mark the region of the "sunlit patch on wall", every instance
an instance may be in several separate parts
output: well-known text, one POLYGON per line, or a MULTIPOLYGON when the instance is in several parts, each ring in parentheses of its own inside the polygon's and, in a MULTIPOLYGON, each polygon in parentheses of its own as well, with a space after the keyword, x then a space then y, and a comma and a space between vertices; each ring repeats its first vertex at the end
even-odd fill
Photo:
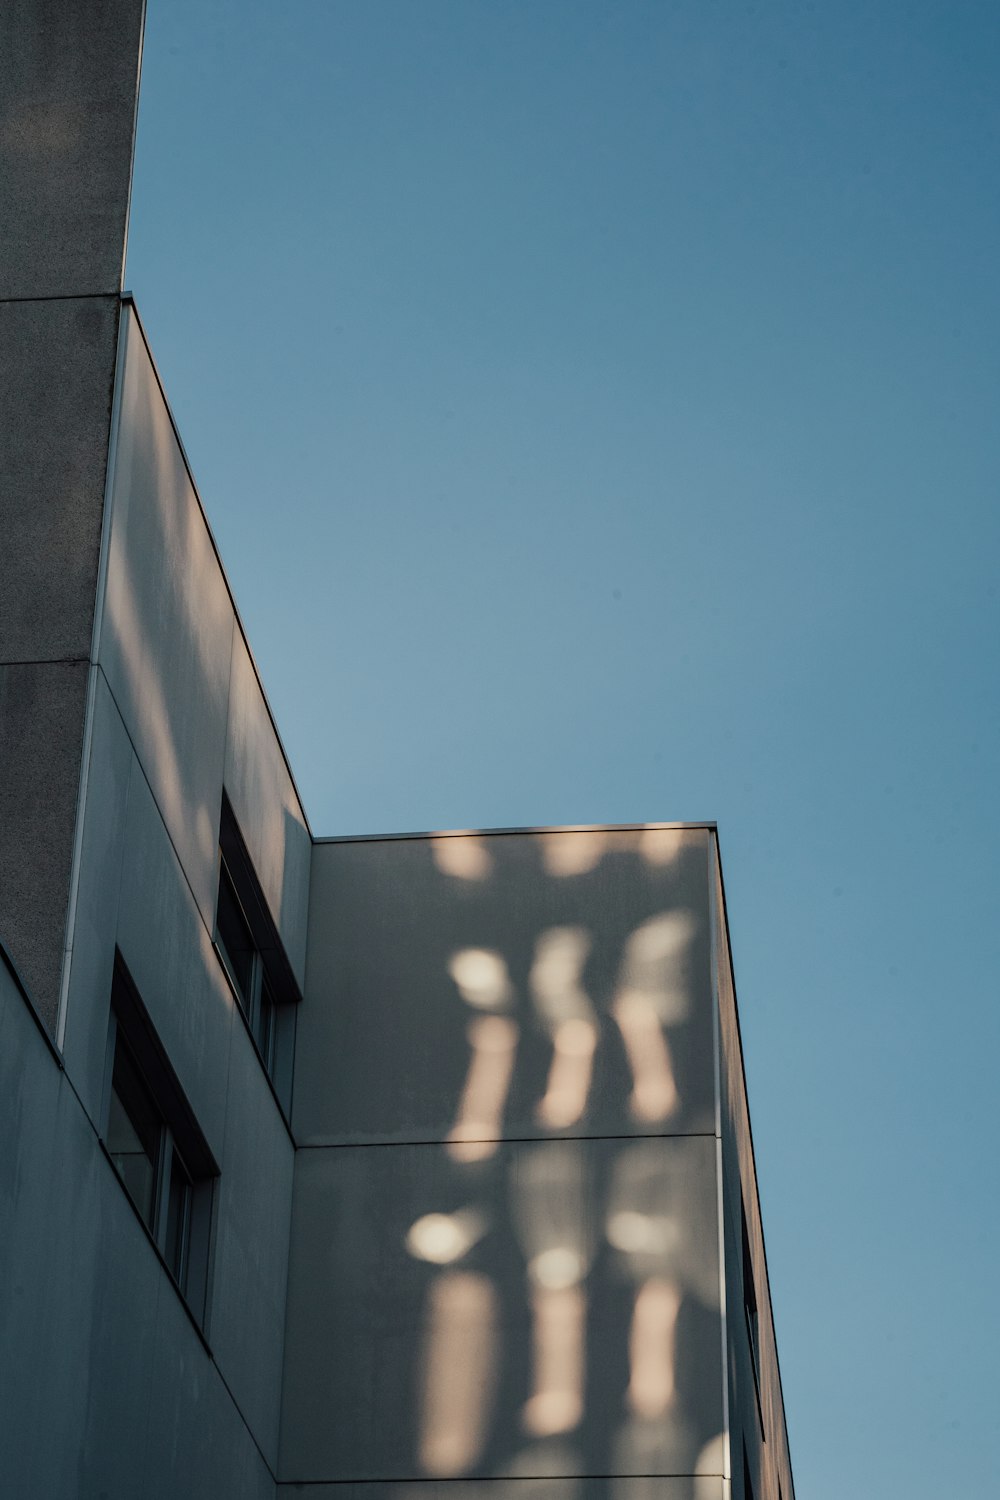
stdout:
POLYGON ((630 1377, 627 1394, 628 1405, 641 1418, 654 1419, 665 1414, 675 1399, 675 1335, 677 1318, 681 1302, 681 1293, 676 1283, 661 1277, 651 1277, 642 1283, 636 1295, 629 1340, 630 1377))
POLYGON ((413 1257, 438 1265, 446 1265, 461 1259, 479 1240, 485 1232, 487 1226, 484 1214, 471 1209, 464 1209, 452 1214, 432 1213, 423 1216, 412 1225, 406 1237, 406 1248, 413 1257))
POLYGON ((650 1214, 623 1208, 613 1213, 608 1220, 607 1237, 612 1246, 628 1256, 648 1256, 654 1258, 667 1257, 679 1242, 680 1233, 676 1218, 662 1214, 650 1214))
POLYGON ((470 947, 456 951, 448 961, 448 970, 464 1001, 474 1008, 486 1010, 504 1010, 510 1008, 515 997, 504 957, 494 950, 470 947))
POLYGON ((606 849, 608 841, 607 832, 591 830, 562 830, 539 835, 543 864, 547 873, 556 877, 566 877, 584 874, 596 868, 606 849))
POLYGON ((493 1282, 485 1275, 464 1271, 445 1271, 433 1279, 428 1296, 424 1356, 418 1379, 420 1414, 419 1461, 425 1473, 446 1478, 466 1473, 475 1463, 482 1451, 492 1412, 500 1348, 497 1295, 493 1282))
POLYGON ((553 1288, 538 1284, 532 1291, 533 1340, 533 1389, 521 1415, 525 1429, 536 1436, 550 1436, 571 1431, 578 1426, 582 1418, 585 1357, 586 1296, 579 1285, 565 1285, 553 1288))
POLYGON ((539 1122, 553 1129, 566 1128, 579 1120, 586 1109, 598 1032, 595 1010, 580 980, 591 946, 590 936, 583 927, 556 927, 543 932, 537 940, 529 984, 536 1010, 552 1036, 553 1052, 545 1093, 536 1110, 539 1122))
POLYGON ((482 838, 472 832, 435 837, 430 840, 432 856, 439 871, 448 876, 469 881, 486 881, 493 871, 493 860, 482 838))
POLYGON ((591 1264, 593 1238, 587 1206, 587 1178, 585 1157, 577 1141, 536 1145, 519 1157, 510 1180, 513 1218, 527 1263, 532 1315, 532 1387, 521 1417, 526 1430, 540 1437, 571 1431, 582 1418, 585 1362, 586 1295, 582 1285, 591 1264))
POLYGON ((685 846, 685 830, 676 828, 661 828, 649 827, 640 831, 638 842, 639 854, 647 864, 654 868, 668 867, 678 859, 685 846))
POLYGON ((519 1030, 515 1022, 508 1017, 496 1015, 482 1015, 471 1020, 467 1028, 470 1051, 470 1058, 454 1122, 446 1137, 446 1148, 453 1159, 468 1162, 486 1159, 495 1153, 501 1133, 503 1114, 514 1066, 519 1030))
POLYGON ((692 915, 685 911, 671 911, 653 917, 636 929, 626 941, 611 1011, 622 1035, 634 1083, 629 1103, 634 1118, 647 1123, 662 1123, 678 1111, 681 1103, 669 1044, 662 1028, 684 1020, 690 1012, 688 953, 697 926, 692 915))

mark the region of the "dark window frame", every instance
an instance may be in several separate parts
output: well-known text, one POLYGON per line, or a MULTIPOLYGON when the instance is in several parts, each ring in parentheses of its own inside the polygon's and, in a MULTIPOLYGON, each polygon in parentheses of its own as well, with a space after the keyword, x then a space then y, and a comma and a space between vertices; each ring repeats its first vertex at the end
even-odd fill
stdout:
POLYGON ((101 1144, 123 1190, 174 1285, 203 1335, 208 1313, 215 1181, 220 1172, 122 957, 116 949, 106 1051, 101 1144), (152 1172, 150 1202, 140 1202, 121 1164, 124 1153, 116 1149, 117 1120, 123 1119, 135 1129, 134 1115, 140 1106, 146 1108, 146 1128, 154 1137, 145 1153, 152 1172))
POLYGON ((220 820, 219 869, 213 942, 221 965, 259 1059, 287 1124, 290 1118, 296 1011, 302 996, 227 794, 223 792, 220 820))
POLYGON ((742 1290, 744 1318, 747 1335, 759 1427, 762 1441, 766 1441, 760 1384, 760 1320, 752 1255, 745 1206, 741 1199, 742 1290))

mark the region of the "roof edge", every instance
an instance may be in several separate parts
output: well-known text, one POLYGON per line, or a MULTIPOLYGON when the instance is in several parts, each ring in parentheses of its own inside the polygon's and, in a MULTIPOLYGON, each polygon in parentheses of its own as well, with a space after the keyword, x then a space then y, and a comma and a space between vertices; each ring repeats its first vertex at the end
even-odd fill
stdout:
POLYGON ((313 845, 468 837, 472 836, 495 837, 552 833, 624 832, 654 830, 700 830, 717 833, 717 823, 706 821, 645 822, 616 824, 600 823, 577 825, 551 825, 453 829, 371 834, 314 836, 313 845))

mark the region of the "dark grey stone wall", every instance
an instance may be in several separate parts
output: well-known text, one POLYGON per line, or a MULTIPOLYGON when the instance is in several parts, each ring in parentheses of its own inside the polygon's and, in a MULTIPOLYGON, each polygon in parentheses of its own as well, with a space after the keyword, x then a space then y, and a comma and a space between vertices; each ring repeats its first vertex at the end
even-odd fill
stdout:
POLYGON ((10 0, 0 8, 0 504, 0 928, 50 1030, 56 1031, 80 775, 86 735, 87 673, 96 600, 137 98, 143 0, 10 0))
POLYGON ((0 662, 45 662, 87 659, 90 655, 119 318, 119 298, 112 297, 0 303, 0 482, 3 501, 3 545, 0 549, 0 662))
POLYGON ((0 13, 0 217, 3 226, 3 250, 0 259, 0 300, 117 293, 121 290, 130 186, 144 0, 5 0, 0 13))
POLYGON ((56 664, 5 664, 0 667, 0 929, 50 1031, 54 1031, 58 1000, 63 938, 77 802, 88 668, 85 661, 56 664))

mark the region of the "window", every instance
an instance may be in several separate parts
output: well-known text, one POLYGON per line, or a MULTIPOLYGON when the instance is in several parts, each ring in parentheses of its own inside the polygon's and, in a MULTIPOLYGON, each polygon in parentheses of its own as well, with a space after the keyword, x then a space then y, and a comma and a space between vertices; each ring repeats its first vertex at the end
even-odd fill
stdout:
POLYGON ((228 800, 224 795, 220 831, 220 873, 216 920, 215 946, 264 1068, 287 1115, 290 1102, 295 1005, 302 997, 228 800))
POLYGON ((760 1337, 759 1316, 745 1207, 741 1204, 742 1254, 742 1280, 744 1311, 757 1406, 762 1439, 764 1432, 760 1393, 760 1337))
POLYGON ((213 1182, 218 1170, 120 955, 116 957, 108 1041, 104 1147, 137 1213, 147 1229, 173 1279, 199 1324, 205 1323, 213 1182))

